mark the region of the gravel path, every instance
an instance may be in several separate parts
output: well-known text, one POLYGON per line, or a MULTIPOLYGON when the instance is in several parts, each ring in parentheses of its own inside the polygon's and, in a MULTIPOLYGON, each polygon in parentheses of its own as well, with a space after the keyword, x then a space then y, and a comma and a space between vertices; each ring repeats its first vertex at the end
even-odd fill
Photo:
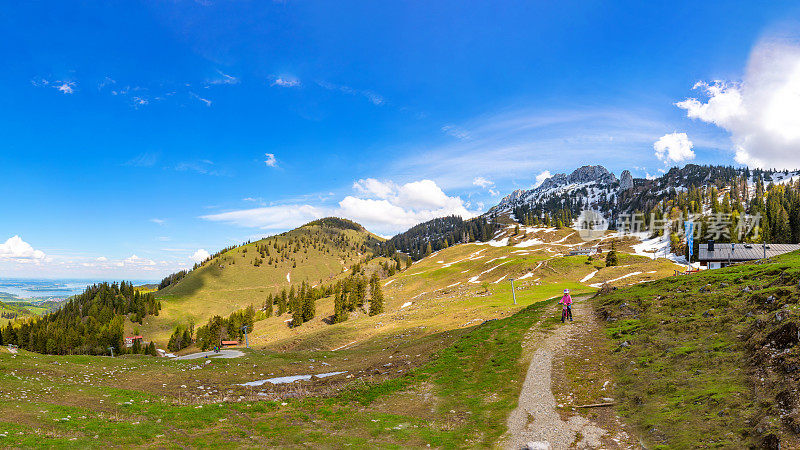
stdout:
MULTIPOLYGON (((508 436, 505 447, 511 449, 563 449, 570 448, 574 445, 578 448, 595 448, 602 447, 601 437, 607 432, 580 415, 571 416, 567 421, 562 420, 556 409, 557 404, 551 389, 551 378, 553 355, 558 353, 566 339, 578 325, 574 323, 558 324, 547 338, 543 340, 533 356, 519 397, 518 406, 507 418, 508 436)), ((576 319, 592 313, 586 311, 587 306, 576 304, 573 308, 573 314, 576 319)))
POLYGON ((219 358, 224 359, 235 358, 239 357, 244 356, 244 353, 238 350, 220 350, 219 354, 212 351, 194 353, 174 358, 177 360, 186 360, 197 359, 206 357, 211 358, 219 358))

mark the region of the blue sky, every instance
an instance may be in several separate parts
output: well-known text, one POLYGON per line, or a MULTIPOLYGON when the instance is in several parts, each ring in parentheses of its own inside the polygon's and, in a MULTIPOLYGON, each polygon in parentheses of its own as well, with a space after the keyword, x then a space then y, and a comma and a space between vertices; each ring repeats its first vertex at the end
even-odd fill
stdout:
POLYGON ((144 2, 19 2, 0 11, 0 35, 4 68, 0 73, 1 167, 0 276, 55 277, 65 276, 158 278, 226 245, 286 230, 319 216, 333 214, 350 217, 387 236, 439 214, 479 214, 514 189, 532 187, 548 173, 567 172, 583 164, 602 164, 617 173, 626 168, 641 178, 689 162, 796 168, 800 107, 800 58, 796 39, 800 9, 795 1, 754 5, 719 2, 341 2, 176 0, 144 2))

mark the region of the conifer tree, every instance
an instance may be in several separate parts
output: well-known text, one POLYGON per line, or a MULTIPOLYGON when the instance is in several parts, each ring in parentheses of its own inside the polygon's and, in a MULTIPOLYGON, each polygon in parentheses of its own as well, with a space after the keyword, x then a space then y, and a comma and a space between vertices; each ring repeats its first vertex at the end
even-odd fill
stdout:
POLYGON ((302 308, 297 305, 292 305, 292 319, 290 323, 290 327, 293 328, 299 327, 303 322, 303 313, 302 308))
POLYGON ((369 315, 372 316, 383 313, 383 296, 380 285, 379 278, 376 273, 372 275, 371 282, 371 294, 369 315))

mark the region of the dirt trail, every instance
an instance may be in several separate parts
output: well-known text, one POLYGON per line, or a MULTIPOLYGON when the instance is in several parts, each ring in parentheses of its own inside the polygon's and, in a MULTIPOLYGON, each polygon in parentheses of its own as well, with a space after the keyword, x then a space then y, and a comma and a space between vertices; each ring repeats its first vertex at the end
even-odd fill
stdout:
MULTIPOLYGON (((553 357, 563 350, 563 346, 569 336, 576 332, 579 323, 568 323, 563 325, 559 324, 541 341, 531 360, 519 399, 518 406, 507 418, 508 433, 504 447, 511 449, 531 448, 536 449, 595 448, 604 447, 602 436, 611 434, 581 415, 575 415, 564 421, 556 410, 557 404, 551 388, 551 376, 553 368, 553 357)), ((590 307, 579 299, 573 307, 574 318, 584 323, 592 319, 590 307)))

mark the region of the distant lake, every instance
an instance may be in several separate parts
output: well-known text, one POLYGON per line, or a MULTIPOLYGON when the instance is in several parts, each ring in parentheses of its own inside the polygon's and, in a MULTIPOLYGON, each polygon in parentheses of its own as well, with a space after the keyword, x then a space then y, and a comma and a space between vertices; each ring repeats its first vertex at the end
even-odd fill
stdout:
MULTIPOLYGON (((7 301, 13 301, 14 296, 20 300, 45 299, 63 299, 83 292, 90 285, 103 282, 108 280, 53 279, 22 279, 0 278, 0 300, 7 301)), ((134 285, 138 285, 150 283, 155 283, 151 280, 130 280, 134 285)))

